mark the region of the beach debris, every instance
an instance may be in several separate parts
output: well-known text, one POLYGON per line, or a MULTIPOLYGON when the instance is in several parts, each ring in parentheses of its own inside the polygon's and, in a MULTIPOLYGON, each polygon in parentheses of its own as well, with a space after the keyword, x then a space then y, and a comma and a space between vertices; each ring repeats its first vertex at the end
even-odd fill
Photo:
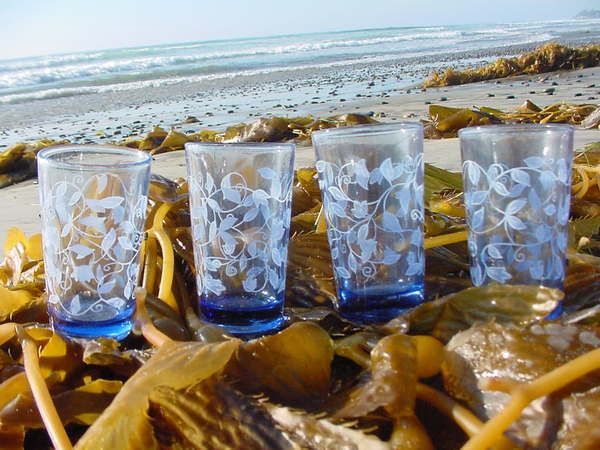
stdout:
MULTIPOLYGON (((537 323, 522 327, 491 322, 475 326, 454 336, 446 347, 446 358, 443 365, 444 385, 453 397, 465 401, 482 420, 510 413, 513 423, 507 432, 512 441, 523 448, 544 448, 553 441, 553 448, 596 448, 592 447, 578 447, 584 442, 594 442, 598 445, 599 434, 589 435, 592 424, 600 419, 600 411, 597 407, 600 400, 599 352, 600 334, 596 327, 575 324, 537 323), (587 358, 571 370, 579 380, 571 384, 567 370, 562 376, 561 369, 583 357, 587 358), (512 392, 518 395, 523 413, 504 407, 516 398, 511 399, 512 392), (527 385, 537 384, 537 389, 533 389, 527 385), (553 372, 555 376, 545 376, 553 372)), ((487 444, 471 448, 488 448, 487 444)))
POLYGON ((196 117, 194 116, 188 116, 184 119, 183 123, 186 124, 188 124, 197 123, 201 121, 196 117))
POLYGON ((448 68, 443 72, 433 71, 423 84, 425 88, 457 85, 506 77, 525 74, 535 74, 561 70, 570 70, 593 67, 600 65, 600 44, 595 44, 574 48, 554 43, 547 43, 531 51, 512 58, 501 58, 490 64, 477 68, 468 68, 462 71, 458 71, 453 68, 448 68))
POLYGON ((351 113, 315 119, 311 116, 295 117, 280 117, 276 116, 260 118, 249 124, 241 123, 227 127, 225 131, 203 130, 188 134, 181 133, 173 129, 167 131, 161 127, 157 126, 144 137, 132 136, 122 141, 122 145, 156 154, 183 148, 186 142, 283 142, 291 140, 308 141, 312 132, 321 129, 374 123, 378 122, 369 115, 351 113))
POLYGON ((19 143, 12 146, 0 153, 0 188, 2 188, 36 176, 37 172, 36 157, 37 153, 42 149, 48 146, 68 143, 68 141, 57 141, 48 139, 44 139, 33 143, 27 144, 19 143))
MULTIPOLYGON (((560 102, 552 104, 542 108, 531 101, 527 100, 512 112, 506 112, 492 107, 456 108, 433 104, 429 106, 429 118, 424 121, 424 130, 426 138, 434 139, 456 137, 459 130, 466 127, 502 123, 566 123, 576 125, 583 125, 584 121, 598 110, 598 106, 594 104, 572 104, 560 102)), ((596 113, 597 117, 592 119, 587 123, 589 128, 598 127, 600 114, 596 113)))
POLYGON ((588 115, 587 116, 581 123, 581 127, 585 129, 587 129, 600 128, 600 107, 598 107, 588 115))
POLYGON ((486 125, 494 123, 501 123, 501 120, 493 115, 466 108, 454 108, 433 104, 429 106, 429 116, 430 120, 426 122, 424 132, 426 138, 441 138, 455 136, 459 129, 471 126, 486 125))

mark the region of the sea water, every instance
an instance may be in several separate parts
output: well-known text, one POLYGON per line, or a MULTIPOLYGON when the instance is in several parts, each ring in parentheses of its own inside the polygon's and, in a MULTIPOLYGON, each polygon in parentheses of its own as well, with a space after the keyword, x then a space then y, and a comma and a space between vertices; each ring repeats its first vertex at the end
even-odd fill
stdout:
POLYGON ((424 283, 420 281, 407 286, 389 285, 349 289, 342 288, 338 290, 339 303, 338 309, 342 316, 350 320, 361 323, 381 323, 386 322, 400 315, 410 309, 424 302, 424 283))
POLYGON ((242 337, 252 337, 272 332, 278 330, 284 322, 283 312, 284 296, 283 292, 277 296, 260 296, 243 293, 231 295, 200 297, 200 310, 204 318, 208 321, 224 328, 230 333, 242 337))

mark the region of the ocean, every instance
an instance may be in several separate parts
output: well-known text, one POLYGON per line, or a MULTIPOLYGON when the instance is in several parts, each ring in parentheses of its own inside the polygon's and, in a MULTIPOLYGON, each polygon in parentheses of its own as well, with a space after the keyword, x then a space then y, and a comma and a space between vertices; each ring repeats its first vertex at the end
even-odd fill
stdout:
POLYGON ((568 20, 561 21, 509 24, 388 28, 213 41, 178 43, 141 47, 103 50, 6 60, 0 60, 0 104, 10 104, 95 93, 124 91, 151 86, 160 86, 182 82, 230 78, 314 68, 341 67, 364 63, 377 63, 394 60, 400 57, 426 57, 430 64, 439 57, 473 51, 490 49, 510 45, 524 45, 555 39, 567 41, 572 37, 580 40, 588 35, 597 41, 600 34, 600 20, 568 20))

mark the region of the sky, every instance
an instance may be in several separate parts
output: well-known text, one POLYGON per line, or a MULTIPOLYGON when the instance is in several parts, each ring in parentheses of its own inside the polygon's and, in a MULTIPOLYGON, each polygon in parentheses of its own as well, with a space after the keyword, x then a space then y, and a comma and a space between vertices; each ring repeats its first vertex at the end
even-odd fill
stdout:
POLYGON ((498 23, 568 19, 583 9, 600 8, 599 0, 452 0, 262 0, 63 0, 0 0, 0 59, 89 50, 205 40, 383 27, 445 25, 476 23, 498 23))

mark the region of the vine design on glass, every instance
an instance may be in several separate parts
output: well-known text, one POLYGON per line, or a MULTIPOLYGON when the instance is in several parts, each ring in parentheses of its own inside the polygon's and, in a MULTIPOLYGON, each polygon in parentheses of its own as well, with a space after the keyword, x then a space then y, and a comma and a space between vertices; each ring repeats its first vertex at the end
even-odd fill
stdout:
POLYGON ((488 282, 511 283, 524 283, 532 279, 545 285, 560 287, 564 274, 567 240, 565 231, 568 225, 570 198, 570 171, 566 160, 533 156, 525 159, 523 167, 509 168, 505 164, 495 163, 484 168, 470 159, 463 162, 463 177, 465 185, 465 198, 470 236, 469 243, 469 252, 472 259, 471 276, 474 285, 478 286, 488 282))
POLYGON ((240 292, 253 293, 264 291, 269 285, 277 293, 283 292, 285 287, 285 270, 287 259, 287 247, 286 243, 291 219, 290 214, 292 190, 292 179, 289 175, 282 176, 269 167, 260 167, 258 174, 270 188, 262 189, 251 189, 243 175, 238 172, 227 173, 218 186, 209 173, 204 173, 190 179, 191 199, 200 199, 199 204, 192 203, 191 211, 196 265, 203 270, 198 270, 197 279, 199 291, 219 295, 223 294, 225 287, 222 279, 226 277, 239 281, 240 292), (272 213, 278 203, 284 205, 284 214, 278 217, 272 213))
POLYGON ((356 278, 366 282, 375 278, 382 266, 396 265, 406 277, 421 276, 424 270, 423 238, 422 225, 424 217, 423 192, 423 156, 419 155, 415 157, 407 156, 400 162, 393 163, 389 157, 376 168, 369 170, 365 159, 354 160, 340 166, 321 160, 317 161, 316 167, 320 177, 319 183, 323 194, 324 209, 328 225, 328 235, 335 272, 342 279, 356 278), (379 192, 379 196, 373 199, 369 197, 370 190, 379 192))
POLYGON ((126 304, 132 300, 138 274, 137 256, 144 235, 138 231, 144 221, 147 198, 139 193, 139 186, 126 186, 118 175, 108 173, 84 177, 80 175, 68 180, 55 182, 45 195, 49 197, 44 204, 43 218, 45 234, 43 238, 46 279, 49 296, 48 301, 51 306, 60 310, 72 317, 83 317, 90 313, 106 321, 118 315, 126 304))

